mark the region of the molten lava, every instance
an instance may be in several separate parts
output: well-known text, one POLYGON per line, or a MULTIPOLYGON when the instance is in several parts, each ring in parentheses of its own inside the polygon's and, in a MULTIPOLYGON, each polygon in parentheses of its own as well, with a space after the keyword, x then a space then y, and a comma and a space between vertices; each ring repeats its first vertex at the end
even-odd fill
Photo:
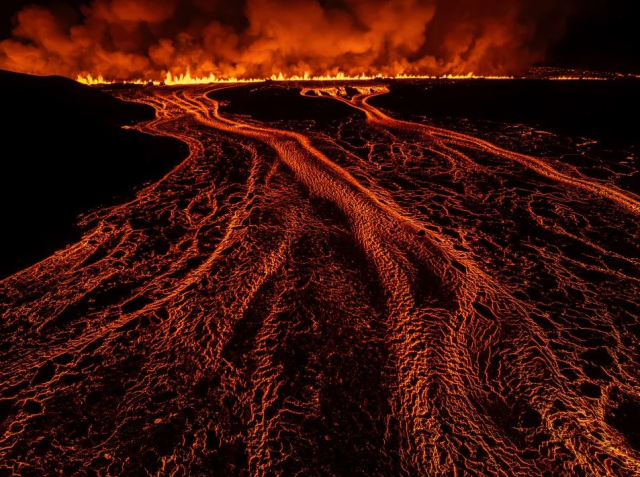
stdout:
MULTIPOLYGON (((141 79, 127 80, 110 80, 100 76, 95 78, 89 74, 76 76, 76 81, 88 85, 129 84, 143 85, 148 84, 161 85, 192 85, 222 83, 248 83, 265 81, 268 79, 240 79, 235 77, 225 78, 219 78, 212 74, 200 77, 193 77, 188 69, 186 73, 175 76, 167 72, 163 81, 141 79)), ((362 81, 382 79, 383 75, 368 76, 364 74, 356 76, 349 76, 340 72, 334 75, 312 76, 307 72, 302 75, 287 76, 282 73, 272 75, 268 80, 275 81, 362 81)), ((513 79, 513 76, 480 76, 469 73, 462 75, 455 75, 449 74, 441 76, 413 76, 405 74, 394 75, 393 79, 431 79, 460 80, 479 79, 496 80, 513 79)), ((566 76, 558 79, 568 79, 566 76)))
POLYGON ((401 118, 374 105, 390 91, 385 81, 304 85, 296 99, 310 107, 337 108, 330 119, 257 119, 232 111, 236 102, 249 107, 262 94, 290 92, 294 84, 151 86, 113 89, 113 95, 155 107, 157 119, 135 127, 144 132, 178 138, 189 145, 190 157, 163 178, 140 191, 133 201, 85 215, 83 240, 0 282, 1 378, 0 470, 38 474, 202 474, 457 475, 633 475, 640 472, 640 452, 636 432, 629 423, 640 408, 638 346, 638 196, 610 180, 593 179, 580 166, 569 166, 523 128, 517 142, 526 154, 498 144, 505 138, 439 126, 424 118, 401 118))

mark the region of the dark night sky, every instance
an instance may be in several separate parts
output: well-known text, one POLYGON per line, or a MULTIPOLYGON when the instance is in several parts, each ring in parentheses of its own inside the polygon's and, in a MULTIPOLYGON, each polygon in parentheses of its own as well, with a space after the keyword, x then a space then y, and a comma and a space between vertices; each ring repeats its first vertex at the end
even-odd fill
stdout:
MULTIPOLYGON (((638 41, 638 24, 640 20, 640 0, 575 0, 572 14, 568 19, 565 33, 561 41, 550 48, 547 55, 546 64, 554 66, 629 72, 640 72, 640 57, 636 45, 638 41)), ((33 4, 45 5, 72 15, 73 7, 91 2, 91 0, 1 0, 0 5, 0 38, 6 38, 10 36, 13 15, 23 6, 33 4)))
POLYGON ((638 22, 640 22, 640 1, 634 0, 587 0, 585 6, 569 19, 564 37, 549 53, 547 62, 559 66, 570 66, 617 71, 640 72, 640 54, 637 47, 639 35, 638 30, 638 22))

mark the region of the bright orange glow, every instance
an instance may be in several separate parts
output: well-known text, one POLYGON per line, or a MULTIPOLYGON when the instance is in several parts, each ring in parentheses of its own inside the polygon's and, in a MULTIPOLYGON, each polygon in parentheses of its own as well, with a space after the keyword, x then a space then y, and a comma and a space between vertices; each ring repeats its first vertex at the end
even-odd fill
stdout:
POLYGON ((86 75, 79 75, 76 79, 77 82, 87 85, 103 85, 120 83, 123 84, 134 84, 138 85, 149 84, 160 85, 161 83, 157 81, 147 81, 139 79, 137 80, 130 80, 118 81, 106 80, 103 76, 99 75, 100 76, 94 78, 92 75, 88 74, 86 75))
MULTIPOLYGON (((355 76, 350 76, 340 72, 334 75, 326 75, 314 76, 307 73, 303 75, 284 75, 283 73, 275 74, 268 78, 251 78, 247 79, 232 77, 217 77, 212 74, 200 77, 193 76, 188 69, 186 73, 176 76, 167 71, 164 81, 160 81, 140 79, 119 81, 106 79, 102 76, 94 77, 89 74, 77 76, 76 81, 88 85, 102 85, 120 83, 141 85, 148 84, 161 85, 192 85, 258 82, 267 80, 278 81, 354 81, 373 80, 387 78, 381 74, 373 76, 363 74, 355 76)), ((454 75, 450 74, 439 76, 398 74, 391 78, 397 79, 433 79, 462 80, 475 79, 496 80, 513 79, 513 76, 485 76, 470 73, 463 75, 454 75)))
POLYGON ((600 81, 608 79, 603 77, 581 76, 556 76, 558 77, 553 77, 549 78, 550 80, 559 81, 567 80, 572 81, 580 80, 593 81, 600 81))
POLYGON ((89 73, 77 75, 76 81, 88 85, 128 84, 143 85, 147 84, 172 86, 180 85, 228 84, 268 81, 341 81, 345 82, 390 79, 400 79, 411 80, 415 79, 432 80, 509 80, 529 77, 557 81, 601 81, 626 77, 635 77, 635 75, 609 74, 602 74, 598 76, 594 73, 582 75, 574 74, 562 74, 562 70, 544 69, 540 72, 532 69, 532 76, 496 75, 479 75, 472 73, 454 75, 450 74, 438 75, 411 75, 407 74, 385 75, 381 74, 373 75, 362 74, 358 75, 350 75, 340 72, 330 75, 312 75, 307 72, 301 75, 287 75, 281 72, 268 77, 252 78, 218 76, 211 74, 204 76, 193 76, 188 68, 186 73, 175 75, 170 72, 166 72, 163 80, 159 80, 139 78, 130 80, 108 79, 99 74, 96 78, 89 73))

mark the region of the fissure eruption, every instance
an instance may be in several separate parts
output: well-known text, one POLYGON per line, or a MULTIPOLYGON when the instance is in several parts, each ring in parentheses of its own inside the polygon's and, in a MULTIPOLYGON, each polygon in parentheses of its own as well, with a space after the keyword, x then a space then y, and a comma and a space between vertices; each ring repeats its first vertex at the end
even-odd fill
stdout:
MULTIPOLYGON (((0 182, 4 246, 0 248, 0 476, 99 475, 563 476, 640 476, 640 201, 637 129, 632 119, 640 107, 639 78, 631 62, 620 69, 597 70, 618 60, 589 26, 590 16, 620 2, 527 0, 36 0, 37 5, 18 4, 10 33, 0 24, 0 70, 5 117, 0 182)), ((602 29, 619 43, 629 19, 602 29)))

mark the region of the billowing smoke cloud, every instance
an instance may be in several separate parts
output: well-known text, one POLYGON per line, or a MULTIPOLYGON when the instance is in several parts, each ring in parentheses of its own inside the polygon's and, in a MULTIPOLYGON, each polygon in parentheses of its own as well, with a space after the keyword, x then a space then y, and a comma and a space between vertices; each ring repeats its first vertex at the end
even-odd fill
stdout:
POLYGON ((267 77, 281 72, 287 75, 346 73, 351 75, 366 74, 499 74, 514 73, 543 58, 546 48, 561 32, 566 8, 551 0, 254 0, 239 1, 211 0, 97 0, 81 8, 82 20, 73 25, 41 6, 29 6, 17 13, 12 38, 0 42, 0 68, 36 74, 59 74, 72 77, 88 73, 114 79, 162 78, 167 71, 177 74, 190 70, 193 75, 227 77, 267 77))

